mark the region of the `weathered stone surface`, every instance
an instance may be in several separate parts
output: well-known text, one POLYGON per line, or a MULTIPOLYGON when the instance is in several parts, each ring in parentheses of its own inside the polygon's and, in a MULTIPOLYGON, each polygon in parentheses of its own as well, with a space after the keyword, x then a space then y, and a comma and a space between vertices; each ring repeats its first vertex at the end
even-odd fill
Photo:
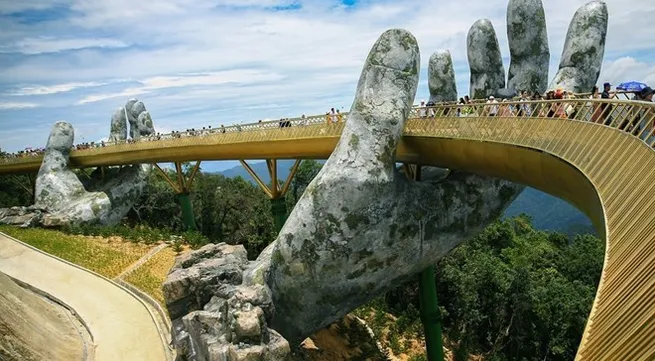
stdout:
POLYGON ((130 136, 134 139, 138 139, 143 136, 147 136, 154 133, 154 128, 151 116, 146 110, 144 103, 135 99, 130 99, 125 107, 127 115, 127 119, 130 125, 130 136))
POLYGON ((27 207, 17 206, 18 207, 4 208, 0 208, 0 224, 5 224, 23 227, 29 227, 41 224, 46 214, 44 209, 32 206, 27 207))
POLYGON ((275 330, 269 329, 269 333, 268 352, 264 356, 264 361, 283 361, 288 360, 291 352, 289 343, 278 333, 275 330))
MULTIPOLYGON (((36 180, 35 205, 46 210, 48 214, 47 223, 52 225, 76 223, 90 223, 113 224, 119 221, 129 210, 142 192, 145 185, 148 166, 135 165, 109 169, 104 180, 97 180, 85 186, 76 175, 68 167, 69 156, 74 140, 74 130, 71 124, 64 122, 56 122, 49 136, 43 161, 36 180)), ((136 114, 142 122, 136 121, 131 130, 134 134, 147 135, 153 132, 152 121, 143 104, 135 100, 130 100, 132 115, 136 114)), ((117 140, 125 139, 125 112, 119 109, 112 118, 110 139, 117 140)))
POLYGON ((467 54, 471 73, 470 78, 470 97, 473 99, 481 99, 493 94, 496 90, 505 87, 505 73, 498 41, 494 28, 490 20, 486 19, 482 19, 475 22, 470 29, 467 38, 467 54))
POLYGON ((112 116, 111 121, 109 142, 119 142, 123 141, 127 139, 127 122, 125 108, 123 107, 119 107, 112 116))
POLYGON ((510 0, 507 9, 507 30, 511 59, 508 75, 508 88, 517 91, 527 91, 543 93, 547 87, 550 56, 544 8, 541 0, 510 0))
POLYGON ((259 320, 263 321, 263 311, 258 307, 251 309, 252 310, 235 312, 234 316, 235 318, 235 325, 236 341, 239 342, 246 340, 253 339, 260 342, 262 330, 262 324, 259 320))
POLYGON ((457 100, 457 93, 454 69, 450 50, 436 51, 429 59, 428 80, 428 84, 430 95, 430 101, 437 103, 440 102, 448 102, 457 100))
POLYGON ((554 89, 560 88, 578 93, 589 92, 596 83, 602 66, 608 22, 608 10, 604 1, 591 1, 577 10, 570 24, 565 42, 563 51, 559 66, 559 70, 549 88, 554 89))
POLYGON ((233 246, 222 243, 207 245, 194 252, 178 257, 163 286, 167 309, 173 322, 173 340, 178 354, 182 360, 223 360, 227 361, 244 360, 285 360, 290 354, 290 348, 287 341, 267 326, 267 318, 273 317, 274 311, 271 292, 265 284, 250 284, 242 282, 244 274, 257 263, 247 261, 247 252, 241 245, 233 246))
POLYGON ((241 347, 234 345, 230 347, 230 361, 263 361, 263 356, 265 351, 264 347, 258 345, 246 347, 241 347))
POLYGON ((241 246, 232 246, 222 243, 217 245, 211 244, 203 247, 197 251, 179 258, 169 274, 163 285, 164 294, 171 319, 179 318, 189 311, 202 309, 215 294, 219 293, 226 297, 230 297, 238 290, 233 286, 241 284, 243 272, 247 264, 247 255, 245 249, 241 246))

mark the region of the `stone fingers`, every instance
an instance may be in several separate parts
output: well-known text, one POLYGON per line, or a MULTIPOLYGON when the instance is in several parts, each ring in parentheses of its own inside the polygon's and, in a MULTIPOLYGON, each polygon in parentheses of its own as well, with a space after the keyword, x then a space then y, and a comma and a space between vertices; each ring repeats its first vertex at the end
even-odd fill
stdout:
POLYGON ((434 52, 429 60, 428 71, 428 84, 430 95, 430 101, 437 103, 440 102, 448 102, 457 100, 457 91, 456 82, 452 59, 450 51, 446 50, 434 52))
POLYGON ((35 204, 51 211, 55 211, 66 205, 71 197, 77 195, 86 193, 84 188, 78 178, 68 167, 69 157, 74 141, 74 130, 71 124, 66 122, 56 122, 53 127, 48 138, 45 154, 36 180, 35 199, 35 204))
POLYGON ((577 10, 570 24, 565 42, 563 51, 559 66, 559 70, 549 88, 554 90, 559 88, 577 93, 590 92, 598 79, 603 59, 608 22, 608 12, 606 4, 602 1, 591 1, 577 10))
POLYGON ((526 91, 544 93, 547 87, 550 55, 548 41, 544 8, 541 0, 510 0, 507 9, 507 31, 511 58, 508 74, 508 89, 516 91, 526 91))
POLYGON ((136 99, 130 99, 125 105, 127 119, 130 125, 130 136, 134 139, 138 139, 144 136, 148 136, 155 133, 152 119, 143 102, 136 99))
POLYGON ((124 106, 119 108, 117 108, 111 118, 110 135, 108 141, 111 143, 126 141, 127 137, 127 120, 124 106))
POLYGON ((498 41, 493 25, 488 19, 482 19, 475 22, 470 29, 467 38, 467 53, 470 69, 470 95, 472 99, 482 99, 494 94, 497 90, 505 87, 505 73, 498 41))
POLYGON ((370 51, 359 80, 355 98, 344 130, 338 144, 317 178, 324 174, 345 175, 350 178, 366 179, 372 176, 384 181, 389 181, 393 179, 395 151, 407 118, 408 118, 417 89, 420 63, 420 56, 417 42, 413 35, 402 29, 392 29, 383 33, 370 51))

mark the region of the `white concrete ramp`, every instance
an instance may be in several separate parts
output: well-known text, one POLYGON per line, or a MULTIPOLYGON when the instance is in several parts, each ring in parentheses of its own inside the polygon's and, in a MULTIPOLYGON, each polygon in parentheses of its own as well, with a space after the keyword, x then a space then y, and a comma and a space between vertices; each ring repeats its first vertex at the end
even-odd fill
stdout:
POLYGON ((87 325, 93 336, 95 345, 95 361, 137 360, 142 361, 164 361, 168 359, 166 347, 151 313, 142 302, 124 289, 105 279, 69 263, 43 253, 25 244, 0 233, 0 271, 8 275, 54 296, 73 308, 87 325))

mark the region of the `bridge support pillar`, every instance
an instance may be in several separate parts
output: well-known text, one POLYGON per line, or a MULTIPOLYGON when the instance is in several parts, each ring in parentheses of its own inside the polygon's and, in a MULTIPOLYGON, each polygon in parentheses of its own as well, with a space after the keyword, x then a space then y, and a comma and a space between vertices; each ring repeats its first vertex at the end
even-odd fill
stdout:
POLYGON ((287 218, 287 213, 286 200, 283 196, 282 198, 271 199, 271 210, 274 224, 276 232, 280 232, 285 223, 287 218))
POLYGON ((271 181, 270 186, 265 183, 244 160, 240 160, 241 163, 246 170, 253 178, 266 194, 271 201, 271 211, 276 232, 280 232, 288 216, 285 196, 289 188, 291 182, 296 173, 301 160, 296 160, 290 171, 289 175, 283 185, 280 185, 277 175, 277 159, 266 160, 268 170, 271 181))
POLYGON ((184 225, 187 230, 197 230, 192 204, 188 192, 178 193, 177 196, 178 202, 180 206, 182 215, 182 220, 184 225))
POLYGON ((179 205, 180 205, 183 224, 186 230, 197 230, 193 209, 190 197, 190 190, 194 179, 200 168, 201 161, 197 161, 191 170, 189 177, 186 179, 180 162, 175 162, 176 177, 177 181, 172 180, 167 172, 164 171, 158 164, 154 164, 155 168, 158 172, 175 191, 179 205))
MULTIPOLYGON (((426 344, 426 348, 428 361, 444 361, 442 330, 441 327, 441 317, 438 306, 438 302, 436 290, 436 281, 435 277, 434 266, 431 265, 422 271, 419 277, 419 288, 420 310, 421 319, 423 324, 426 344)), ((421 180, 421 166, 404 164, 403 167, 407 176, 417 181, 421 180)))

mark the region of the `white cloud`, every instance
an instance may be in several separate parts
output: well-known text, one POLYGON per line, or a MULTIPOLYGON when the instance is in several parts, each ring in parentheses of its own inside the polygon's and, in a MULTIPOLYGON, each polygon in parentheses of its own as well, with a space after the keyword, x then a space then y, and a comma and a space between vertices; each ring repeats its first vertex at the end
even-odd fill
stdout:
MULTIPOLYGON (((69 119, 78 128, 83 128, 87 139, 98 139, 107 135, 110 117, 115 108, 132 96, 143 100, 154 118, 157 129, 180 129, 321 112, 332 106, 350 106, 361 68, 370 48, 380 34, 388 28, 405 28, 415 35, 421 48, 422 74, 418 97, 427 97, 425 70, 430 54, 438 49, 450 49, 454 59, 460 95, 468 92, 468 66, 466 54, 466 35, 472 23, 479 18, 489 18, 496 28, 503 55, 509 57, 505 15, 507 0, 471 0, 464 4, 459 0, 395 0, 361 1, 354 7, 343 7, 338 0, 298 0, 302 7, 292 11, 271 11, 271 7, 291 5, 296 0, 155 0, 144 2, 129 0, 69 0, 57 2, 62 17, 34 23, 9 22, 0 36, 0 80, 0 94, 23 95, 26 102, 33 102, 31 96, 40 95, 37 108, 12 109, 22 112, 20 118, 39 119, 40 124, 22 132, 24 139, 45 139, 54 117, 69 119)), ((600 81, 642 80, 655 85, 655 43, 651 32, 634 30, 637 19, 655 18, 655 7, 650 0, 606 0, 610 13, 605 62, 600 81)), ((589 0, 543 0, 546 13, 551 53, 551 79, 555 75, 568 25, 575 11, 589 0)), ((52 3, 38 0, 0 1, 0 13, 28 10, 42 10, 52 3)), ((5 109, 0 108, 0 117, 5 128, 5 109)), ((8 127, 24 127, 17 121, 8 127)), ((4 96, 0 101, 12 101, 4 96)))
POLYGON ((229 71, 189 74, 181 76, 163 76, 148 78, 140 82, 143 86, 129 88, 119 92, 113 93, 93 95, 88 96, 80 100, 77 104, 82 104, 94 102, 117 97, 132 97, 154 91, 160 89, 191 86, 213 86, 229 84, 245 84, 280 80, 284 77, 278 74, 246 69, 238 69, 229 71))
POLYGON ((65 4, 68 1, 64 0, 51 0, 47 1, 39 0, 24 0, 18 1, 8 0, 0 1, 0 14, 7 14, 31 10, 42 10, 49 9, 56 6, 65 4))
POLYGON ((631 57, 623 57, 612 61, 604 62, 602 72, 599 81, 603 82, 607 81, 615 85, 617 85, 622 82, 631 81, 638 81, 655 86, 655 64, 649 64, 638 61, 631 57))
POLYGON ((18 109, 35 108, 39 106, 39 105, 35 103, 17 102, 0 102, 0 110, 18 109))
POLYGON ((0 53, 20 53, 30 55, 49 53, 53 53, 70 50, 76 50, 88 48, 123 48, 129 46, 129 44, 119 40, 106 38, 75 38, 61 39, 50 37, 40 37, 36 38, 26 38, 7 45, 0 46, 0 53))
POLYGON ((109 83, 95 82, 87 82, 81 83, 76 83, 57 84, 50 86, 39 85, 33 86, 28 86, 22 87, 18 89, 7 92, 7 95, 16 96, 50 95, 59 93, 68 92, 76 89, 83 88, 96 87, 108 84, 109 83))

